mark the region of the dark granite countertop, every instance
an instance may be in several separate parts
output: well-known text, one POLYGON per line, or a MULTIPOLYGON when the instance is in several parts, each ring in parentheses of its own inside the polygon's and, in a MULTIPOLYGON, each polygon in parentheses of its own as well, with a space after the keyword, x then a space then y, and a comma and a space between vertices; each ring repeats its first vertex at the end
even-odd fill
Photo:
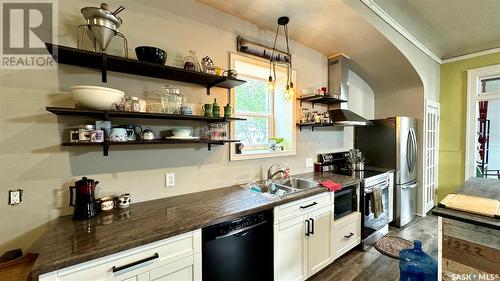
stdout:
MULTIPOLYGON (((463 185, 459 187, 456 193, 485 198, 500 200, 500 180, 471 177, 463 185)), ((500 220, 496 218, 488 217, 465 212, 439 207, 432 208, 432 213, 435 215, 447 218, 461 221, 473 224, 492 228, 496 229, 500 229, 500 220)))
MULTIPOLYGON (((291 194, 278 198, 269 198, 259 193, 243 189, 239 185, 222 188, 131 204, 128 209, 118 209, 108 213, 103 213, 91 219, 82 221, 73 221, 70 216, 60 216, 49 223, 49 228, 35 244, 33 248, 38 252, 39 256, 34 265, 32 271, 33 280, 37 280, 39 275, 45 273, 129 249, 232 219, 271 208, 282 204, 328 191, 322 187, 317 187, 291 194)), ((343 186, 347 186, 360 183, 359 178, 327 173, 307 173, 293 176, 318 181, 329 179, 339 183, 343 186)))

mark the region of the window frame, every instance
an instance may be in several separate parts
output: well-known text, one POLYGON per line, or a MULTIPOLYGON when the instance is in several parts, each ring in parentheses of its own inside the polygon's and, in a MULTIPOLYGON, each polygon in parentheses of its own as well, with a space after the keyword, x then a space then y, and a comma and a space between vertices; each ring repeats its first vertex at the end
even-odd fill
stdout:
POLYGON ((466 125, 466 129, 464 175, 464 179, 466 180, 476 175, 476 154, 477 140, 476 133, 477 119, 479 115, 478 106, 478 102, 481 101, 496 99, 500 99, 500 93, 496 92, 482 93, 481 84, 482 79, 493 77, 500 76, 500 64, 467 70, 467 104, 466 125))
MULTIPOLYGON (((275 122, 274 117, 274 92, 269 93, 269 90, 267 93, 267 97, 269 100, 269 113, 257 113, 253 112, 237 111, 234 102, 236 102, 235 95, 233 101, 232 105, 235 110, 234 112, 236 116, 243 118, 251 117, 264 118, 268 118, 268 126, 269 130, 268 131, 269 137, 275 137, 274 122, 275 122)), ((245 145, 245 149, 252 150, 263 150, 267 149, 267 145, 263 144, 247 145, 249 144, 245 145)), ((267 83, 266 79, 249 75, 243 74, 240 77, 240 78, 247 81, 250 80, 254 80, 261 81, 267 83)))
MULTIPOLYGON (((244 146, 248 153, 242 154, 236 154, 235 145, 231 144, 229 147, 230 161, 234 161, 254 159, 269 158, 288 156, 296 155, 296 128, 295 123, 296 117, 295 96, 290 97, 291 107, 291 119, 292 123, 290 126, 292 139, 290 140, 291 144, 291 149, 280 152, 271 152, 267 150, 267 146, 260 149, 244 146)), ((235 69, 235 61, 240 61, 260 65, 267 68, 269 67, 269 61, 262 58, 249 55, 240 54, 240 53, 229 52, 229 69, 235 69)), ((275 124, 275 105, 274 103, 275 99, 274 92, 270 93, 271 97, 270 112, 271 110, 270 127, 271 137, 275 137, 274 135, 276 131, 275 124)), ((235 88, 230 90, 229 103, 234 109, 235 107, 235 88)), ((235 138, 235 126, 231 123, 229 128, 231 140, 235 138)), ((238 77, 244 80, 244 77, 250 77, 257 80, 264 80, 262 77, 252 77, 251 75, 241 74, 238 77)), ((292 69, 292 80, 296 82, 297 80, 297 75, 296 71, 292 69)), ((241 115, 235 110, 235 116, 238 117, 249 116, 247 115, 241 115)), ((281 68, 286 69, 284 66, 276 65, 276 69, 281 68)))

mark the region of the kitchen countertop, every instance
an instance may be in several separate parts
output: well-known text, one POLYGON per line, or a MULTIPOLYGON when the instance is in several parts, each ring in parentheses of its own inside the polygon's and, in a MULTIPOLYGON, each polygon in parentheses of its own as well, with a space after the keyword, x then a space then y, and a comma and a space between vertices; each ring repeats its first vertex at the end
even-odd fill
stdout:
MULTIPOLYGON (((278 198, 270 198, 258 193, 247 190, 239 186, 221 188, 132 204, 126 209, 117 209, 108 213, 103 213, 91 219, 80 221, 73 221, 71 215, 58 217, 49 223, 49 228, 39 239, 33 247, 40 254, 32 269, 33 280, 37 280, 39 275, 45 273, 136 247, 194 230, 253 213, 265 210, 296 200, 328 191, 327 189, 319 186, 278 198)), ((329 179, 339 183, 344 187, 360 183, 360 178, 326 173, 310 173, 294 175, 296 177, 318 181, 329 179)))
MULTIPOLYGON (((500 180, 471 177, 461 186, 460 186, 456 193, 498 200, 500 200, 500 180)), ((473 224, 492 228, 496 229, 500 229, 500 220, 496 218, 488 217, 465 212, 439 207, 432 208, 432 213, 435 215, 447 218, 461 221, 473 224)))

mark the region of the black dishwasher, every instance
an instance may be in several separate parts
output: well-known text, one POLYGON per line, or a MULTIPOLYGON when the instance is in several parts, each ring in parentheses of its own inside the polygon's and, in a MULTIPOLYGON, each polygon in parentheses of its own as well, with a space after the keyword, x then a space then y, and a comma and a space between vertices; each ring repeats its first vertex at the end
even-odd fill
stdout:
POLYGON ((273 219, 272 210, 262 212, 253 214, 234 220, 207 227, 202 229, 202 239, 203 243, 202 256, 202 279, 205 281, 237 281, 273 280, 273 219))

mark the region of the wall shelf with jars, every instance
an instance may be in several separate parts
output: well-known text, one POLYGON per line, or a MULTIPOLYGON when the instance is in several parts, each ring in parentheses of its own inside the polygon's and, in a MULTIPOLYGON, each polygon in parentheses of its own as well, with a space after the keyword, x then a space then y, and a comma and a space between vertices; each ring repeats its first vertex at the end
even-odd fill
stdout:
POLYGON ((99 120, 93 125, 84 125, 77 128, 68 128, 69 141, 63 141, 61 146, 80 147, 102 147, 104 156, 108 156, 110 146, 147 145, 188 144, 196 144, 207 145, 209 150, 215 145, 223 145, 227 143, 240 142, 239 140, 231 140, 227 139, 228 135, 227 123, 233 121, 244 121, 244 118, 228 117, 221 117, 194 115, 173 114, 154 112, 134 112, 110 110, 96 110, 75 108, 57 107, 46 107, 46 110, 59 116, 68 116, 89 117, 99 120), (144 119, 182 121, 197 121, 206 123, 204 132, 198 132, 198 136, 195 137, 191 136, 193 130, 184 136, 176 137, 175 134, 169 137, 164 137, 158 138, 158 134, 154 133, 152 129, 148 128, 144 130, 140 126, 134 125, 128 125, 115 127, 111 127, 110 120, 115 118, 120 119, 144 119), (120 131, 123 131, 123 139, 120 138, 120 131), (139 127, 140 131, 135 130, 139 127))
POLYGON ((326 87, 322 87, 322 88, 314 90, 310 89, 302 89, 302 96, 296 98, 300 105, 301 109, 301 114, 299 122, 296 124, 300 131, 302 131, 302 128, 310 128, 312 132, 316 128, 331 128, 336 126, 331 121, 329 109, 332 105, 334 108, 338 108, 341 103, 347 102, 346 100, 340 99, 338 95, 329 95, 326 87), (322 111, 314 110, 315 104, 326 106, 326 110, 322 111), (302 107, 304 102, 311 104, 311 109, 302 107))

